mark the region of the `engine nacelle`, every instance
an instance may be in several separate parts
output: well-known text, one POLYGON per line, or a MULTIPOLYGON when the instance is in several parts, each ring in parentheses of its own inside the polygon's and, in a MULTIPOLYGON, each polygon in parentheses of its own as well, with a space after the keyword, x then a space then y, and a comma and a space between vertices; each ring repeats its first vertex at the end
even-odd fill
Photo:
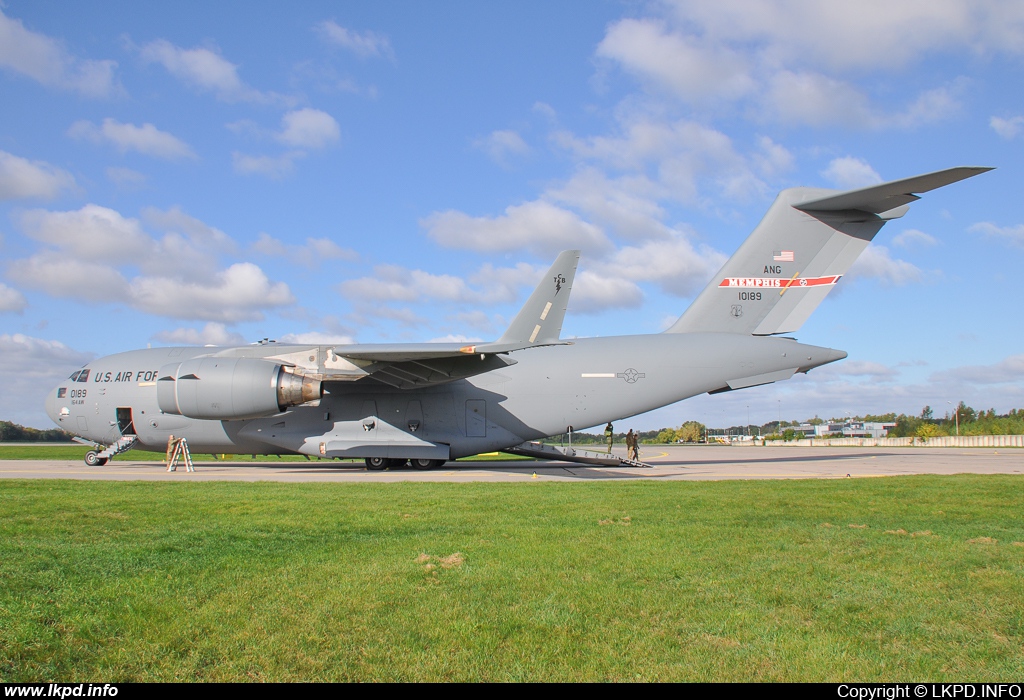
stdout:
POLYGON ((206 357, 168 365, 160 369, 157 382, 158 404, 161 412, 199 419, 229 420, 261 417, 278 413, 289 407, 320 399, 323 385, 317 380, 293 374, 278 364, 259 359, 206 357))

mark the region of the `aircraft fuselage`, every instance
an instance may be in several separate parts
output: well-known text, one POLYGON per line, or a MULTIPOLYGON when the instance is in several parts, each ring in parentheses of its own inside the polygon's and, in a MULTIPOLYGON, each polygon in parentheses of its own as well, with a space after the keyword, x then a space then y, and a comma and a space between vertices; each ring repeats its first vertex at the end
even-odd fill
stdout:
MULTIPOLYGON (((685 333, 580 339, 571 344, 534 348, 509 354, 515 365, 423 389, 397 389, 368 378, 357 381, 325 381, 323 398, 272 415, 238 420, 203 420, 161 411, 158 395, 158 374, 164 366, 198 357, 231 354, 231 349, 203 347, 146 349, 112 355, 87 364, 77 381, 67 380, 48 394, 47 410, 58 426, 96 443, 111 444, 131 428, 141 448, 163 450, 170 435, 186 438, 193 452, 256 454, 304 453, 312 456, 447 459, 505 448, 530 440, 620 420, 706 392, 766 384, 847 356, 844 352, 799 343, 789 338, 747 336, 723 333, 685 333)), ((263 357, 325 352, 328 346, 289 346, 270 344, 234 349, 241 355, 263 357)))

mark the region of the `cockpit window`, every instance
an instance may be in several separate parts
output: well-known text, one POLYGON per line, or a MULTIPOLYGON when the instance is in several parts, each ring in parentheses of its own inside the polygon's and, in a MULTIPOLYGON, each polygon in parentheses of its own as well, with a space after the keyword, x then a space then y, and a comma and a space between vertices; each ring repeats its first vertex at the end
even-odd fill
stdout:
POLYGON ((72 381, 77 381, 78 378, 82 371, 83 370, 79 370, 70 375, 69 379, 72 381))
POLYGON ((84 369, 79 372, 77 377, 74 381, 81 383, 87 382, 90 373, 90 369, 84 369))

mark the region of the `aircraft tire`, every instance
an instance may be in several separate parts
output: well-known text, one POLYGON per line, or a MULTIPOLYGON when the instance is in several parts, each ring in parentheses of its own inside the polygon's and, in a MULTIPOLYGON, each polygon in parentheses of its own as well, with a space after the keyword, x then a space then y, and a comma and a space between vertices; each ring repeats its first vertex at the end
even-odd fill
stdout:
POLYGON ((390 461, 385 458, 379 457, 372 457, 370 458, 365 458, 365 463, 368 470, 376 471, 383 470, 390 465, 387 463, 390 461))
POLYGON ((412 459, 410 461, 413 467, 418 470, 429 470, 440 466, 444 464, 444 460, 424 459, 412 459))
POLYGON ((98 452, 94 450, 91 450, 85 454, 84 460, 87 466, 102 466, 107 463, 107 459, 98 457, 98 452))

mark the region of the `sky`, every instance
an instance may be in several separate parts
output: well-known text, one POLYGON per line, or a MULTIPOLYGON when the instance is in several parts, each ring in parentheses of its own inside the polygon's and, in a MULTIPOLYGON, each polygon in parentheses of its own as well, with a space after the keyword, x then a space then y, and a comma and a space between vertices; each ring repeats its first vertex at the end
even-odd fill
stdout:
POLYGON ((0 419, 51 428, 42 406, 47 390, 92 358, 149 345, 250 343, 263 338, 305 343, 396 342, 498 338, 560 249, 583 250, 562 337, 658 333, 670 326, 756 225, 780 189, 795 186, 853 188, 964 164, 998 169, 924 195, 903 218, 889 223, 795 337, 802 342, 847 350, 849 358, 779 384, 684 401, 620 424, 645 431, 693 420, 716 426, 933 408, 939 416, 962 400, 977 408, 1024 408, 1024 351, 1020 278, 1023 260, 1024 4, 979 0, 831 3, 809 0, 611 2, 147 3, 2 0, 0 15, 0 419))

